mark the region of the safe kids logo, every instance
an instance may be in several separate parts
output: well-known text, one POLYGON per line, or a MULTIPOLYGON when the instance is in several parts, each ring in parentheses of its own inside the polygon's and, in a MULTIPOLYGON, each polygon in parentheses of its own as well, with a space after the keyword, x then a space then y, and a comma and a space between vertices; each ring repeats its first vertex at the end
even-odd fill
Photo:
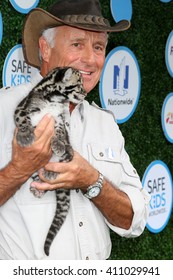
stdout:
POLYGON ((162 126, 163 131, 165 136, 169 142, 173 143, 173 92, 172 92, 168 94, 164 101, 162 108, 161 118, 162 126))
POLYGON ((10 0, 10 2, 14 8, 15 9, 19 12, 25 14, 27 14, 29 11, 37 6, 39 2, 39 0, 24 0, 26 1, 22 0, 10 0))
POLYGON ((1 45, 3 33, 3 26, 2 15, 0 11, 0 45, 1 45))
POLYGON ((172 30, 168 37, 166 44, 165 53, 166 66, 168 71, 172 78, 173 76, 173 32, 172 30))
POLYGON ((20 44, 18 44, 11 49, 6 58, 4 63, 3 70, 2 78, 3 82, 3 86, 15 86, 23 83, 30 82, 32 76, 34 76, 37 70, 37 69, 28 65, 25 61, 23 56, 22 45, 20 44))
POLYGON ((142 182, 143 186, 148 192, 151 196, 151 198, 149 206, 149 216, 148 218, 146 227, 153 233, 157 233, 163 230, 166 226, 169 220, 171 214, 172 208, 172 179, 171 174, 166 164, 159 160, 155 160, 157 161, 152 162, 146 170, 143 177, 142 182))
POLYGON ((140 94, 140 87, 141 83, 139 66, 137 61, 134 55, 128 48, 122 46, 116 48, 109 53, 106 59, 104 68, 101 77, 99 90, 100 94, 100 98, 102 106, 107 109, 113 111, 114 114, 118 123, 122 123, 128 120, 133 114, 137 106, 140 94))

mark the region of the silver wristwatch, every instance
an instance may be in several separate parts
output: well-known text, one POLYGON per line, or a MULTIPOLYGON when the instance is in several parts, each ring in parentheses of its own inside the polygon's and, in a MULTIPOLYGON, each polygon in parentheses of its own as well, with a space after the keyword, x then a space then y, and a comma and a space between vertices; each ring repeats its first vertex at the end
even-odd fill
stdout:
POLYGON ((102 174, 100 173, 99 172, 99 177, 96 183, 92 185, 90 185, 87 189, 86 193, 84 193, 84 196, 88 198, 89 199, 95 198, 96 197, 100 194, 102 186, 103 186, 103 180, 104 178, 102 174))

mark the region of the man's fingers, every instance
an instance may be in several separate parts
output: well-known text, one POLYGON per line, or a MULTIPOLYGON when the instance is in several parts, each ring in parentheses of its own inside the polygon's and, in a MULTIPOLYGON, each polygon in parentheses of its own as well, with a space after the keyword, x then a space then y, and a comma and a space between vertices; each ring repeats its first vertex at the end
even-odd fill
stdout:
POLYGON ((54 119, 50 114, 46 114, 41 120, 35 129, 34 134, 35 134, 36 140, 42 137, 44 137, 49 138, 53 136, 54 132, 54 119))

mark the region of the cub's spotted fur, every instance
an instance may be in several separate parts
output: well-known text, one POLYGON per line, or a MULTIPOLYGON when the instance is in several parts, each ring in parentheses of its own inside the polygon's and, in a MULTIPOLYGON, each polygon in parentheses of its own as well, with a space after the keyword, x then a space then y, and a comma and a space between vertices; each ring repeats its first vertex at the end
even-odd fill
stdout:
MULTIPOLYGON (((17 139, 18 144, 24 147, 31 145, 34 141, 34 130, 36 126, 45 114, 49 113, 55 118, 55 133, 51 142, 51 146, 53 153, 51 161, 63 162, 67 162, 71 160, 73 156, 73 151, 69 139, 69 128, 70 120, 69 103, 71 102, 77 104, 83 100, 86 95, 83 86, 81 75, 79 71, 70 67, 64 68, 55 68, 35 86, 25 99, 23 99, 17 107, 14 116, 15 123, 18 128, 17 139)), ((46 255, 49 255, 50 246, 53 240, 63 223, 68 213, 70 201, 70 190, 60 189, 55 191, 57 204, 55 215, 46 238, 44 249, 46 255)), ((55 179, 58 175, 57 173, 44 170, 43 173, 44 177, 50 180, 55 179)), ((31 192, 38 197, 40 197, 45 193, 34 188, 30 188, 31 192)), ((34 180, 39 180, 39 177, 36 171, 32 176, 34 180)))

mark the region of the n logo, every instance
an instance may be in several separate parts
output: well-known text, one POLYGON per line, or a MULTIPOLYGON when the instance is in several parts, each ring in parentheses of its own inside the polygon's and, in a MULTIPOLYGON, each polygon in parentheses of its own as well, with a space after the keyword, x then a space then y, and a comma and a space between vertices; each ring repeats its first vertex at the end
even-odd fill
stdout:
POLYGON ((125 65, 125 57, 121 60, 120 66, 116 65, 114 65, 113 78, 113 89, 115 94, 123 96, 127 94, 128 92, 127 90, 129 86, 129 66, 125 65))

